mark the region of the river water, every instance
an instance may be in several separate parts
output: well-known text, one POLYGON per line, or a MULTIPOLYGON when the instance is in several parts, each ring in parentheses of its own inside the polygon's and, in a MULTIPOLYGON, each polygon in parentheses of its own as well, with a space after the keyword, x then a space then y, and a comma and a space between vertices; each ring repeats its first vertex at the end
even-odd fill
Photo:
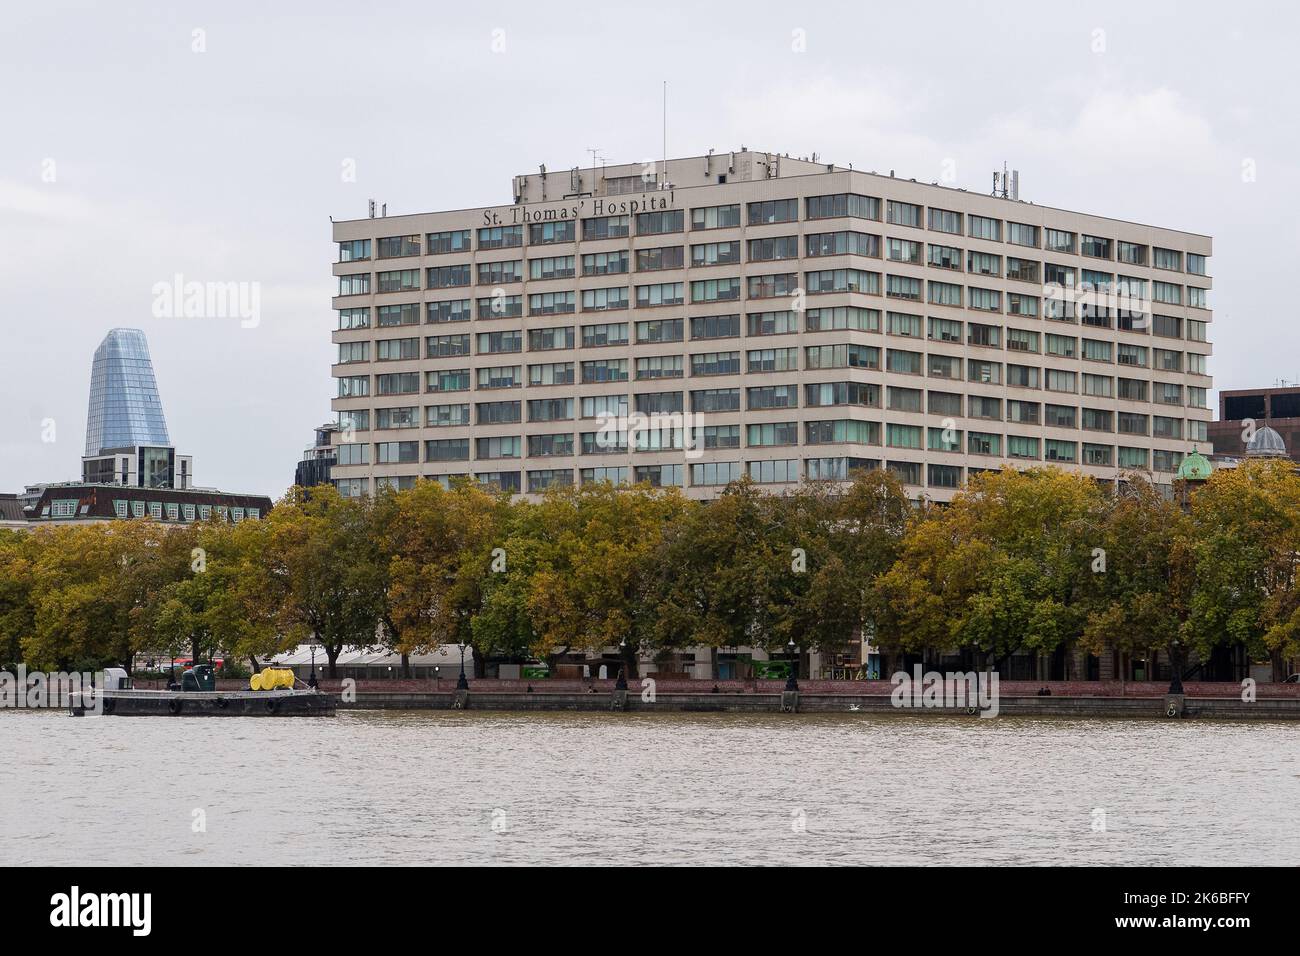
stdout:
POLYGON ((1002 718, 979 720, 884 715, 538 714, 348 712, 319 719, 67 717, 60 712, 0 713, 0 864, 701 864, 1293 864, 1300 854, 1300 726, 1295 724, 1002 718))

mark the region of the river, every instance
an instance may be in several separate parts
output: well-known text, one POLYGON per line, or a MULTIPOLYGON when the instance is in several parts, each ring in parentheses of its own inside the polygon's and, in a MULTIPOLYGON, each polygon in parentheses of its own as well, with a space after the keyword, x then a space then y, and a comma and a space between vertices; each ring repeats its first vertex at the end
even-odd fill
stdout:
POLYGON ((698 864, 1293 864, 1300 855, 1300 727, 1287 723, 1000 718, 988 720, 886 715, 586 714, 446 712, 345 712, 331 719, 67 717, 60 712, 1 712, 0 864, 698 864))

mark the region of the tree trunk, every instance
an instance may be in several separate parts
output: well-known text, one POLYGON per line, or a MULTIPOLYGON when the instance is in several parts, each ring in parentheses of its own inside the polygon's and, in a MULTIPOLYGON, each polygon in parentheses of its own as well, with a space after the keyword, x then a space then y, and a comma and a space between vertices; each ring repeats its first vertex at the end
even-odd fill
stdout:
POLYGON ((409 679, 411 675, 410 670, 410 661, 409 654, 405 653, 401 653, 401 674, 404 679, 409 679))
POLYGON ((327 656, 327 668, 328 676, 334 680, 337 676, 336 662, 341 651, 341 646, 331 645, 326 644, 323 648, 327 656))
POLYGON ((626 679, 631 680, 639 678, 639 657, 636 648, 630 644, 622 649, 622 654, 624 661, 624 675, 626 679))
POLYGON ((1272 678, 1274 682, 1281 682, 1288 676, 1285 672, 1285 662, 1281 648, 1275 648, 1270 650, 1270 660, 1272 667, 1272 678))

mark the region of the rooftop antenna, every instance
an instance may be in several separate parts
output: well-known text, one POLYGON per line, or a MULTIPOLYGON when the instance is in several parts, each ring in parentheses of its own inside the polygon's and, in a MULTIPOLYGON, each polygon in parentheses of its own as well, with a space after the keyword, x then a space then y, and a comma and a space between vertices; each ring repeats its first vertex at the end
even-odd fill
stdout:
POLYGON ((663 153, 663 177, 659 188, 665 188, 669 185, 668 180, 667 153, 666 139, 667 113, 667 83, 665 79, 663 82, 663 137, 662 143, 663 153))

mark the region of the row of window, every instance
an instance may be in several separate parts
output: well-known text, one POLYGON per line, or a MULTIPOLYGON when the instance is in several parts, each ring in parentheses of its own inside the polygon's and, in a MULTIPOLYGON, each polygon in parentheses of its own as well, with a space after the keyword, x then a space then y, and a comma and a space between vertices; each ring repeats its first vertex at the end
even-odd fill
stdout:
MULTIPOLYGON (((933 207, 854 194, 837 194, 804 199, 805 219, 811 221, 842 218, 883 221, 890 224, 1008 244, 1199 275, 1206 275, 1206 256, 1151 245, 1038 226, 933 207)), ((685 216, 683 210, 662 210, 629 215, 590 218, 570 220, 528 224, 528 245, 550 245, 576 242, 579 231, 586 241, 630 236, 633 218, 637 235, 661 235, 685 232, 685 216)), ((375 239, 374 258, 381 259, 469 252, 473 230, 465 229, 375 239)), ((796 197, 745 203, 744 221, 751 226, 798 222, 800 218, 800 202, 796 197)), ((740 227, 742 223, 741 203, 692 208, 690 216, 691 231, 740 227)), ((525 225, 483 227, 477 230, 477 248, 481 250, 524 247, 525 225)), ((372 259, 372 241, 366 238, 339 242, 339 262, 363 261, 372 259)))
MULTIPOLYGON (((624 286, 528 294, 528 313, 534 315, 577 311, 579 300, 583 311, 684 305, 688 284, 691 303, 741 300, 743 287, 748 300, 851 292, 977 310, 1039 316, 1041 297, 905 275, 884 274, 852 268, 805 271, 801 285, 799 272, 650 284, 631 287, 624 286)), ((1044 263, 1044 279, 1053 290, 1045 300, 1063 307, 1095 293, 1114 295, 1123 308, 1149 302, 1208 310, 1208 289, 1159 281, 1148 282, 1143 279, 1044 263)), ((523 294, 508 295, 503 286, 524 281, 521 261, 480 264, 477 285, 494 287, 492 296, 477 299, 480 319, 523 315, 523 294)), ((475 286, 470 265, 434 267, 427 271, 427 290, 475 286)), ((421 291, 419 269, 375 274, 377 292, 421 291)), ((370 272, 338 276, 338 297, 371 294, 370 272)), ((998 271, 978 273, 1001 278, 1001 258, 993 255, 998 271)), ((1029 263, 1036 275, 1038 263, 1029 263)))
MULTIPOLYGON (((576 477, 583 484, 607 481, 616 484, 647 483, 655 487, 685 486, 688 473, 691 487, 723 487, 747 474, 757 483, 796 483, 802 480, 849 480, 856 471, 885 467, 905 485, 922 486, 924 474, 929 488, 957 489, 966 477, 994 469, 909 461, 871 459, 855 457, 812 458, 714 462, 600 466, 577 469, 569 468, 477 472, 472 476, 483 485, 515 493, 526 490, 522 480, 526 475, 528 493, 539 493, 553 487, 569 487, 576 477)), ((1168 473, 1176 472, 1183 458, 1181 452, 1157 450, 1149 455, 1146 449, 1084 444, 1081 454, 1086 465, 1168 473)), ((414 486, 418 476, 377 477, 377 490, 400 490, 414 486)), ((358 497, 365 494, 366 478, 341 478, 334 481, 344 496, 358 497)), ((1062 460, 1038 458, 1019 446, 1020 454, 1006 456, 1008 460, 1062 460)), ((456 474, 439 474, 426 477, 449 487, 456 474)))
MULTIPOLYGON (((768 447, 837 444, 874 445, 909 450, 964 454, 1055 463, 1174 471, 1181 461, 1182 452, 988 432, 894 424, 845 419, 802 423, 768 423, 747 426, 747 447, 768 447)), ((638 431, 631 447, 626 432, 606 431, 579 433, 576 445, 573 434, 510 436, 434 440, 424 441, 424 463, 469 461, 472 446, 476 461, 525 458, 544 458, 675 451, 684 449, 682 428, 638 431)), ((741 448, 741 425, 701 426, 690 440, 692 446, 709 450, 741 448)), ((420 464, 420 441, 375 443, 374 464, 420 464)), ((339 465, 368 465, 371 445, 344 445, 352 459, 339 465)))
MULTIPOLYGON (((1051 367, 951 356, 890 348, 884 350, 884 370, 890 373, 1010 387, 1202 408, 1207 408, 1207 387, 1051 367)), ((397 395, 524 387, 629 382, 633 359, 613 358, 586 361, 486 367, 378 374, 374 376, 375 395, 397 395)), ((727 351, 635 358, 635 380, 684 379, 689 368, 691 378, 742 375, 741 351, 727 351)), ((853 369, 881 370, 881 348, 858 343, 805 347, 803 370, 853 369)), ((744 360, 746 373, 794 372, 800 370, 798 348, 748 350, 744 360)), ((371 375, 338 377, 338 398, 369 397, 371 375)))
MULTIPOLYGON (((926 323, 920 315, 889 312, 885 329, 889 336, 1060 357, 1207 376, 1207 354, 1085 337, 931 317, 926 323)), ((454 334, 424 337, 416 337, 338 343, 338 364, 365 364, 373 360, 381 362, 476 355, 522 353, 525 340, 524 330, 477 333, 477 353, 471 353, 472 335, 454 334)), ((631 346, 633 342, 628 322, 583 325, 580 340, 572 327, 527 330, 528 351, 572 350, 579 341, 582 349, 631 346)), ((692 342, 741 337, 739 315, 696 317, 691 320, 692 342)), ((773 337, 798 332, 794 312, 749 314, 749 338, 773 337)), ((636 323, 636 345, 654 345, 683 341, 683 319, 636 323)), ((796 347, 750 350, 750 371, 772 371, 798 368, 796 347), (764 360, 768 353, 776 354, 781 367, 754 366, 754 357, 764 360)), ((872 332, 881 331, 877 315, 872 332)))
POLYGON ((220 519, 239 523, 245 519, 256 520, 262 516, 259 508, 220 505, 165 502, 149 502, 133 500, 114 499, 113 504, 115 516, 120 519, 149 517, 158 520, 190 522, 197 521, 207 521, 215 516, 220 519))
MULTIPOLYGON (((803 327, 808 332, 843 330, 918 335, 924 319, 921 315, 888 311, 882 324, 882 310, 852 306, 824 308, 775 310, 745 314, 744 330, 750 336, 794 334, 800 331, 800 314, 804 314, 803 327)), ((1101 306, 1048 301, 1046 320, 1180 339, 1186 334, 1189 341, 1208 341, 1208 322, 1160 314, 1130 313, 1101 306)), ((690 317, 691 339, 741 337, 741 313, 690 317)), ((685 318, 638 320, 633 325, 637 344, 684 340, 685 318)), ((426 304, 428 325, 471 321, 470 299, 426 304)), ((378 328, 419 326, 422 307, 419 302, 400 306, 378 307, 378 328)), ((929 338, 950 341, 961 341, 962 321, 931 317, 925 325, 929 338)), ((370 328, 371 310, 367 307, 338 310, 341 331, 370 328)), ((480 300, 480 318, 495 317, 492 300, 480 300)), ((571 341, 574 327, 532 330, 528 333, 566 333, 571 341)), ((614 323, 604 326, 628 331, 627 323, 614 323)), ((365 358, 340 358, 340 362, 369 360, 365 358)), ((1038 300, 1034 298, 1031 311, 1036 318, 1038 300)), ((585 338, 586 330, 603 326, 583 326, 585 338)), ((1024 333, 1037 338, 1037 331, 1024 333)), ((1019 306, 1016 314, 1027 314, 1019 306)))
MULTIPOLYGON (((1035 401, 844 381, 745 388, 745 406, 750 412, 800 408, 801 392, 804 408, 860 407, 970 419, 1195 441, 1208 440, 1208 421, 1035 401)), ((474 403, 457 403, 424 406, 423 415, 420 406, 373 409, 356 409, 339 412, 339 425, 343 435, 379 430, 506 424, 601 419, 627 420, 631 410, 651 421, 685 413, 684 392, 657 392, 626 395, 551 398, 507 403, 492 402, 474 403)), ((691 412, 735 412, 741 409, 740 389, 690 392, 691 412)), ((343 448, 366 448, 366 443, 344 443, 343 448)), ((342 464, 365 464, 369 461, 338 461, 342 464)), ((366 454, 350 450, 345 455, 366 454)))

